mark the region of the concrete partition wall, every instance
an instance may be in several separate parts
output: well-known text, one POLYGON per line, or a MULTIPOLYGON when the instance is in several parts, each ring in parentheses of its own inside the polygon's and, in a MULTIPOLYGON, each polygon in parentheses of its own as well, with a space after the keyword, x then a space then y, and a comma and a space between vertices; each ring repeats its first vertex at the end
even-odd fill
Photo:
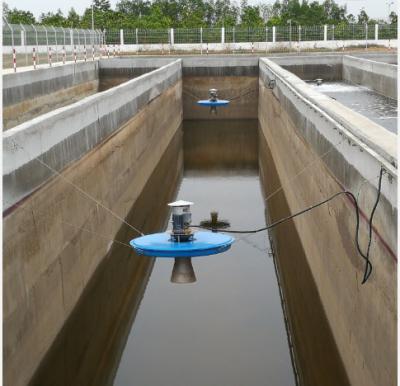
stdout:
POLYGON ((98 61, 94 62, 82 62, 74 64, 58 65, 51 68, 46 68, 10 73, 3 75, 3 130, 8 129, 54 109, 74 102, 82 98, 97 92, 99 80, 98 69, 98 61))
MULTIPOLYGON (((295 230, 319 298, 336 348, 350 384, 354 386, 392 385, 396 384, 397 330, 396 274, 397 268, 397 178, 396 136, 328 97, 314 91, 299 78, 267 59, 260 59, 259 98, 259 118, 261 133, 268 146, 272 163, 260 165, 265 175, 275 169, 279 185, 267 187, 267 194, 283 194, 287 203, 287 209, 273 210, 272 221, 294 213, 319 202, 344 189, 351 191, 358 197, 361 211, 360 228, 360 241, 362 250, 366 251, 367 246, 368 226, 367 222, 377 195, 378 177, 382 166, 386 170, 382 182, 382 192, 375 216, 370 257, 374 269, 367 283, 361 285, 365 266, 363 258, 358 254, 355 243, 356 216, 353 201, 344 194, 312 211, 293 220, 295 230), (277 85, 272 89, 267 86, 272 78, 277 85)), ((299 340, 299 318, 288 303, 295 349, 313 361, 313 344, 308 345, 307 340, 299 340)), ((298 258, 284 234, 280 234, 285 228, 277 228, 274 232, 280 235, 281 244, 276 245, 278 260, 280 252, 291 253, 291 259, 298 258)), ((302 283, 299 277, 296 293, 306 295, 305 288, 309 283, 302 283)), ((340 378, 333 375, 325 385, 336 385, 340 378)), ((305 376, 307 385, 321 385, 316 380, 305 376)), ((286 283, 283 276, 284 287, 293 283, 286 283)))
MULTIPOLYGON (((54 111, 3 133, 4 153, 4 197, 7 209, 4 214, 3 257, 4 304, 3 313, 4 341, 4 383, 17 386, 27 384, 77 302, 94 272, 107 253, 121 225, 121 219, 125 218, 182 122, 182 79, 181 60, 177 61, 107 91, 88 97, 76 104, 54 111), (85 192, 102 204, 97 204, 81 192, 85 192), (119 219, 104 209, 102 205, 116 213, 119 219), (62 173, 56 176, 49 168, 62 173), (47 167, 38 160, 45 162, 47 167)), ((140 229, 143 224, 132 219, 132 223, 140 229)))
POLYGON ((303 80, 310 80, 312 81, 318 78, 321 78, 325 81, 338 81, 342 80, 342 55, 320 55, 289 56, 281 57, 277 56, 269 58, 273 61, 299 77, 303 80))
POLYGON ((398 69, 396 65, 368 59, 350 56, 343 56, 343 80, 352 83, 358 84, 369 88, 387 97, 397 99, 397 75, 398 69))

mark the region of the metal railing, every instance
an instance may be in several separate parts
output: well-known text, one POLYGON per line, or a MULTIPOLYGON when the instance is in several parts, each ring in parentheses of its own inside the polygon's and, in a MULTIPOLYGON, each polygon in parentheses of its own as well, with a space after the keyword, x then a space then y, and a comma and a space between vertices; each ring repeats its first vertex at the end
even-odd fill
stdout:
POLYGON ((178 51, 182 49, 202 52, 220 45, 219 50, 233 51, 242 50, 289 51, 293 50, 302 51, 321 48, 339 49, 341 47, 349 46, 354 42, 364 41, 366 47, 383 40, 392 40, 397 39, 397 25, 391 24, 355 24, 300 26, 287 25, 283 26, 253 28, 240 26, 220 28, 160 29, 98 30, 76 29, 38 25, 9 24, 5 19, 3 25, 3 68, 21 66, 46 64, 51 65, 57 62, 62 62, 84 60, 93 60, 102 56, 109 57, 125 52, 168 51, 178 51))

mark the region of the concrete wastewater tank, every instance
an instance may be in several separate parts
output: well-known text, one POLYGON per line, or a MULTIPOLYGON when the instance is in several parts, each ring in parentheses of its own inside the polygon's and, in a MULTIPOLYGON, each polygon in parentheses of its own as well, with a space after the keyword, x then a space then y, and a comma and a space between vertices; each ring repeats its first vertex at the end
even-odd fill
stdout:
POLYGON ((56 385, 86 384, 141 385, 261 385, 355 385, 393 384, 396 374, 397 149, 397 100, 393 95, 393 65, 358 56, 330 55, 262 57, 248 56, 123 58, 65 66, 62 76, 55 66, 43 75, 5 77, 3 91, 8 118, 18 111, 18 120, 10 118, 3 133, 4 235, 4 374, 7 384, 56 385), (20 99, 29 82, 48 93, 20 99), (75 97, 72 104, 64 98, 69 93, 75 97))

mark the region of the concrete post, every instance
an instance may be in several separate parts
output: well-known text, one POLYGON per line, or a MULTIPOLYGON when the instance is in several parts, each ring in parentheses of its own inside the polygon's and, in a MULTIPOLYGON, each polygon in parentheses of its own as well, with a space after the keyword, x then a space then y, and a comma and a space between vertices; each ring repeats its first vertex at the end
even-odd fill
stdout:
POLYGON ((124 45, 124 33, 123 29, 120 29, 120 45, 124 45))
POLYGON ((274 25, 272 28, 272 42, 275 43, 276 41, 276 28, 274 25))
POLYGON ((25 42, 25 34, 23 30, 20 31, 21 39, 21 46, 25 46, 26 45, 25 42))
POLYGON ((377 24, 375 24, 375 39, 376 41, 379 40, 379 25, 377 24))
POLYGON ((71 48, 74 44, 73 33, 73 29, 71 27, 70 32, 70 36, 71 48))
POLYGON ((329 26, 325 25, 324 26, 324 41, 327 41, 327 27, 329 26))
POLYGON ((172 27, 170 31, 171 35, 171 45, 174 45, 174 30, 172 27))
POLYGON ((223 26, 221 29, 221 44, 224 44, 225 42, 225 29, 223 26))

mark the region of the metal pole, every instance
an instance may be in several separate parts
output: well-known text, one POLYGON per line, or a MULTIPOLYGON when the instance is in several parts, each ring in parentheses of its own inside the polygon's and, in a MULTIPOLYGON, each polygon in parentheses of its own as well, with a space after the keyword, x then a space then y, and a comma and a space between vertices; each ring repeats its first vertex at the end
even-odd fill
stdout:
POLYGON ((233 34, 232 38, 233 42, 233 51, 232 49, 233 53, 235 49, 235 27, 233 27, 233 32, 232 30, 233 34))
POLYGON ((61 28, 63 32, 63 53, 62 51, 63 59, 63 64, 65 64, 66 58, 65 40, 65 30, 62 26, 61 28))
POLYGON ((35 47, 33 47, 33 52, 32 56, 33 64, 34 69, 36 69, 36 56, 35 47))
POLYGON ((21 45, 24 43, 25 56, 26 66, 28 66, 28 60, 27 43, 27 37, 26 30, 21 22, 20 24, 24 37, 23 41, 22 40, 22 33, 21 36, 21 45))
POLYGON ((58 46, 57 37, 57 33, 55 28, 53 25, 52 29, 53 27, 55 37, 56 53, 56 62, 58 62, 58 46))
POLYGON ((17 70, 16 57, 16 51, 14 47, 13 48, 13 64, 14 72, 18 71, 17 70))
POLYGON ((301 27, 299 24, 298 29, 298 50, 300 53, 301 49, 301 27))
POLYGON ((36 50, 38 53, 38 58, 37 56, 38 62, 39 65, 40 63, 40 56, 38 48, 38 37, 37 30, 33 24, 30 25, 33 27, 33 28, 35 32, 36 46, 36 50))
POLYGON ((49 59, 49 51, 48 40, 48 36, 46 27, 44 27, 46 36, 46 41, 47 51, 48 61, 49 59))
POLYGON ((136 41, 136 50, 137 54, 139 54, 138 39, 138 28, 135 29, 136 41))
POLYGON ((77 29, 78 35, 78 58, 79 60, 80 50, 80 31, 81 30, 77 29))
POLYGON ((368 48, 368 25, 369 24, 365 23, 365 33, 366 45, 365 49, 367 50, 368 48))
POLYGON ((91 10, 91 17, 92 27, 92 31, 94 31, 94 10, 93 5, 92 3, 91 10))

